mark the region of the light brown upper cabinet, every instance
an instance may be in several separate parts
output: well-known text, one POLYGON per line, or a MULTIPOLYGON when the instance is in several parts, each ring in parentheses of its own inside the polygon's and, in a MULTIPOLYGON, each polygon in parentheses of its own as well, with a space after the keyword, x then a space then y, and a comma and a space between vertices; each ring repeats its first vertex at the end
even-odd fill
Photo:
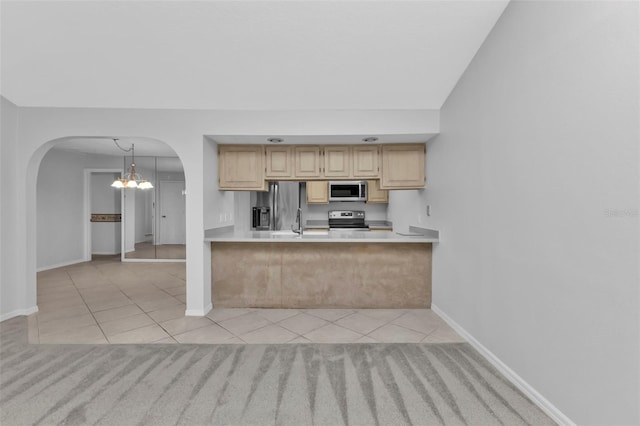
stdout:
POLYGON ((329 203, 328 188, 328 181, 307 181, 306 184, 306 196, 307 204, 325 204, 329 203))
POLYGON ((294 147, 294 178, 321 178, 322 174, 321 151, 321 147, 312 145, 299 145, 294 147))
POLYGON ((291 178, 293 175, 293 168, 294 158, 292 153, 294 149, 290 146, 265 146, 265 159, 266 163, 265 172, 265 176, 267 179, 274 178, 291 178))
POLYGON ((224 190, 250 190, 259 191, 266 190, 266 182, 264 176, 264 167, 263 163, 264 153, 264 147, 261 145, 219 145, 218 149, 219 161, 219 189, 224 190))
POLYGON ((332 145, 324 146, 324 176, 328 178, 351 178, 351 148, 348 146, 332 145))
POLYGON ((279 146, 265 145, 219 145, 219 189, 224 190, 266 190, 268 180, 295 180, 299 181, 322 180, 369 180, 378 182, 372 187, 382 190, 423 188, 425 184, 425 144, 387 144, 385 145, 285 145, 279 146))
POLYGON ((425 158, 426 148, 424 144, 389 144, 382 146, 381 189, 418 189, 425 187, 425 158))
POLYGON ((380 179, 374 180, 367 180, 367 203, 375 203, 388 204, 389 200, 389 191, 380 188, 380 179))
POLYGON ((353 173, 353 177, 379 177, 379 146, 375 145, 369 145, 367 146, 353 146, 352 151, 353 173))

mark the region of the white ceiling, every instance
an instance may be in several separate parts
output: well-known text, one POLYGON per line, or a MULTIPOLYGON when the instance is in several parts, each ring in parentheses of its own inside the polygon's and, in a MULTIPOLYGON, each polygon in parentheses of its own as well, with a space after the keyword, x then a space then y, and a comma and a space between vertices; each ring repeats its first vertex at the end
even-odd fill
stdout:
MULTIPOLYGON (((104 137, 73 137, 57 142, 53 149, 76 152, 126 157, 131 157, 131 152, 125 152, 117 147, 112 138, 104 137)), ((178 157, 174 150, 163 142, 154 139, 135 137, 137 138, 119 138, 118 143, 123 149, 128 150, 135 144, 135 153, 136 157, 151 156, 178 157)))
POLYGON ((1 5, 1 93, 19 106, 205 109, 439 109, 506 6, 509 0, 381 1, 124 1, 3 1, 1 5))
MULTIPOLYGON (((169 146, 162 142, 154 139, 137 137, 133 138, 118 138, 118 144, 124 149, 130 149, 133 143, 135 146, 135 152, 136 162, 140 168, 152 168, 154 163, 157 165, 157 170, 164 172, 183 172, 183 166, 181 161, 173 150, 169 146), (156 163, 147 157, 157 157, 162 157, 158 158, 156 163)), ((73 137, 58 142, 51 150, 60 150, 68 152, 73 152, 114 156, 127 159, 124 163, 129 164, 131 157, 131 152, 125 152, 118 148, 111 138, 93 137, 73 137)))
POLYGON ((372 134, 370 135, 209 135, 208 137, 214 141, 221 144, 261 144, 268 145, 272 143, 267 140, 270 138, 277 138, 282 139, 282 144, 317 144, 321 145, 338 144, 364 144, 399 143, 423 143, 432 138, 436 134, 396 134, 390 135, 372 134), (362 140, 372 136, 376 137, 377 141, 366 142, 362 140))

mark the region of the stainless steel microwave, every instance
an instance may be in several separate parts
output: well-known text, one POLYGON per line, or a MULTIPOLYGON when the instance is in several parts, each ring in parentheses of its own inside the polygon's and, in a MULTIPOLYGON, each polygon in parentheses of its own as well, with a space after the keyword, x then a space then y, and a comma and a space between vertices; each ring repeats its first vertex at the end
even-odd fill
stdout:
POLYGON ((329 201, 343 201, 351 202, 360 201, 364 202, 367 198, 367 181, 329 181, 329 201))

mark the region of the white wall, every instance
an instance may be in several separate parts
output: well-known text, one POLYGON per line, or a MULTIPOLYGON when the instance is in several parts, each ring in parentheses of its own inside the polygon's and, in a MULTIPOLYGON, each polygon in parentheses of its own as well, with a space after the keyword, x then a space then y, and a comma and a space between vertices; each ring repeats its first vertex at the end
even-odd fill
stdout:
POLYGON ((38 270, 79 262, 85 260, 85 221, 90 220, 84 216, 84 168, 122 168, 122 157, 70 152, 57 149, 52 149, 45 154, 37 174, 36 226, 37 256, 36 266, 38 270))
POLYGON ((37 260, 38 269, 42 269, 82 261, 84 257, 84 172, 85 154, 52 150, 46 156, 38 173, 37 186, 37 224, 36 228, 38 241, 37 260))
MULTIPOLYGON (((120 177, 120 173, 97 172, 92 174, 90 179, 91 185, 90 195, 91 199, 91 214, 121 214, 121 194, 119 190, 109 187, 116 177, 120 177)), ((121 252, 121 222, 93 222, 91 225, 91 236, 92 240, 91 249, 92 254, 116 254, 121 252)), ((90 219, 82 217, 82 221, 90 219)), ((58 196, 63 195, 59 191, 58 196)))
MULTIPOLYGON (((15 220, 11 225, 15 234, 5 243, 18 255, 15 263, 8 262, 9 254, 1 261, 4 269, 8 263, 8 273, 13 279, 2 282, 3 292, 24 294, 16 309, 33 309, 36 305, 36 178, 43 156, 62 138, 79 135, 88 136, 148 137, 168 144, 181 159, 185 169, 187 230, 187 315, 203 315, 210 307, 210 245, 203 242, 203 229, 233 224, 233 220, 221 223, 218 215, 226 208, 231 218, 233 213, 233 197, 222 192, 217 189, 217 157, 215 143, 207 141, 206 135, 258 135, 271 134, 278 135, 393 134, 437 134, 439 127, 439 112, 431 110, 292 111, 223 111, 55 108, 18 108, 19 122, 17 139, 9 142, 15 151, 15 167, 19 174, 8 176, 11 181, 24 179, 24 191, 9 194, 5 202, 15 207, 15 220)), ((10 314, 9 310, 0 315, 10 314)))
MULTIPOLYGON (((123 157, 92 154, 76 153, 53 148, 43 158, 38 174, 37 189, 37 266, 38 270, 84 261, 84 222, 89 219, 84 217, 84 169, 123 168, 123 157)), ((150 200, 139 191, 125 189, 125 202, 128 214, 136 216, 136 220, 126 221, 128 235, 135 235, 137 243, 146 240, 145 234, 151 232, 152 224, 150 200)), ((92 173, 92 195, 99 195, 92 198, 92 213, 120 213, 120 190, 115 190, 109 186, 113 180, 113 173, 92 173)), ((121 252, 121 223, 92 223, 92 253, 97 254, 114 254, 121 252)), ((158 173, 158 180, 171 180, 184 181, 184 172, 175 171, 158 173)), ((145 178, 154 178, 154 170, 141 167, 137 170, 145 178)), ((126 252, 134 251, 134 242, 127 240, 126 252)), ((145 163, 146 157, 140 157, 140 163, 145 163)))
MULTIPOLYGON (((408 232, 410 226, 423 226, 426 222, 425 214, 426 210, 426 203, 425 196, 427 189, 421 189, 417 190, 393 190, 389 192, 389 202, 387 214, 388 220, 393 223, 394 231, 399 232, 408 232)), ((426 188, 430 187, 430 182, 426 182, 426 188)))
POLYGON ((27 314, 35 311, 35 307, 29 303, 24 286, 18 285, 21 274, 24 270, 24 265, 20 251, 16 251, 15 242, 20 236, 15 224, 19 221, 18 211, 19 192, 25 190, 25 186, 16 181, 16 176, 18 172, 17 156, 18 148, 18 108, 6 99, 0 96, 0 217, 0 321, 16 315, 27 314))
POLYGON ((206 137, 203 143, 203 162, 205 193, 204 194, 204 218, 205 220, 204 229, 209 229, 224 226, 233 225, 235 216, 234 207, 234 192, 230 191, 222 191, 218 190, 218 144, 206 137), (226 219, 221 218, 220 214, 225 215, 226 219))
POLYGON ((639 60, 638 2, 540 2, 512 1, 441 111, 441 134, 427 145, 427 188, 422 202, 432 205, 432 217, 423 219, 433 228, 441 230, 443 239, 434 249, 433 291, 435 304, 569 418, 579 424, 639 424, 640 331, 639 326, 639 183, 639 60))
POLYGON ((234 229, 240 231, 249 231, 252 225, 251 204, 250 191, 234 191, 234 229))

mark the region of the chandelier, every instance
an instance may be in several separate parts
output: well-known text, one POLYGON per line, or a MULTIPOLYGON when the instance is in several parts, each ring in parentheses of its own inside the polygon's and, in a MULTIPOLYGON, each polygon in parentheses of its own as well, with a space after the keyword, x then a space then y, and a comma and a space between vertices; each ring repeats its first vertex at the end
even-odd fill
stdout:
POLYGON ((125 149, 120 146, 117 138, 113 138, 115 145, 121 150, 125 152, 132 152, 132 159, 130 169, 122 178, 117 178, 110 186, 116 188, 145 189, 152 189, 153 185, 148 181, 141 178, 143 177, 135 172, 135 149, 133 143, 130 149, 125 149))

